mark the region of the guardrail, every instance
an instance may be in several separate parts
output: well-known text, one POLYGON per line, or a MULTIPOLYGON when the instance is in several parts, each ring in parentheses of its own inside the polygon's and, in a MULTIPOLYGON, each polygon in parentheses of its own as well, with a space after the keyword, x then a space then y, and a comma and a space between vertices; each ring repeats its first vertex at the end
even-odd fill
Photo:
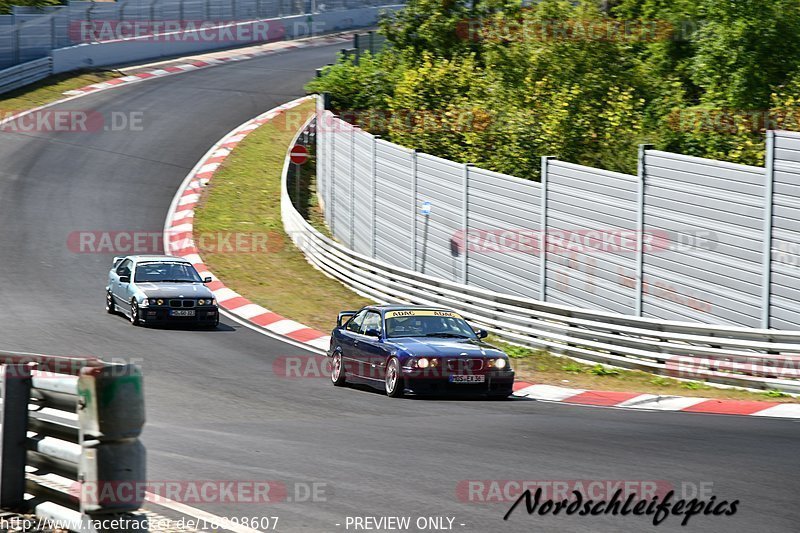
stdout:
POLYGON ((0 94, 6 93, 12 91, 50 76, 52 72, 52 61, 49 57, 20 64, 0 71, 0 94))
POLYGON ((0 354, 0 386, 2 390, 2 409, 0 416, 0 508, 25 511, 70 526, 70 530, 89 533, 99 531, 95 525, 99 519, 125 517, 131 528, 140 517, 134 514, 144 501, 145 449, 138 439, 144 424, 144 409, 141 371, 137 365, 105 363, 96 359, 0 354), (26 499, 26 493, 34 497, 26 499))
MULTIPOLYGON (((800 331, 780 331, 657 320, 545 303, 533 299, 506 295, 433 277, 389 264, 355 252, 325 236, 310 225, 293 207, 286 185, 289 162, 287 155, 282 184, 281 205, 284 228, 312 265, 362 295, 379 302, 403 302, 452 308, 506 341, 542 349, 582 361, 640 370, 660 375, 733 386, 800 393, 800 331)), ((316 118, 312 118, 298 134, 314 136, 316 118)))

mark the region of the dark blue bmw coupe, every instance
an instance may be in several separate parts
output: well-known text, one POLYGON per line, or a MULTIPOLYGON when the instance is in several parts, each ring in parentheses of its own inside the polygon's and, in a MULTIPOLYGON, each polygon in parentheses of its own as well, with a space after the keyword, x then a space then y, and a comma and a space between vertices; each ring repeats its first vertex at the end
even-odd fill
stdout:
POLYGON ((365 307, 358 311, 339 312, 336 328, 332 331, 329 355, 332 359, 331 379, 335 386, 341 386, 348 382, 358 382, 384 389, 389 397, 399 397, 407 393, 420 394, 443 394, 447 393, 483 395, 495 398, 507 398, 513 391, 514 375, 508 356, 502 351, 482 341, 488 334, 482 330, 474 330, 458 313, 446 309, 418 306, 377 305, 365 307))

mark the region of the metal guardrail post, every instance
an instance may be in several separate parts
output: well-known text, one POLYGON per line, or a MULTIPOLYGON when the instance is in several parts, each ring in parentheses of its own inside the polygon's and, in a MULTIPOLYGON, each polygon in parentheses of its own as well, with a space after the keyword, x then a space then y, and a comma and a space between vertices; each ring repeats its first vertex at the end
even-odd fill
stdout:
POLYGON ((645 194, 646 180, 646 154, 647 150, 652 149, 652 145, 646 144, 640 144, 638 152, 637 177, 638 178, 637 199, 637 233, 635 257, 635 293, 634 316, 642 316, 643 296, 643 283, 644 237, 643 239, 644 227, 645 194))
POLYGON ((762 257, 762 294, 761 327, 767 330, 770 326, 771 309, 772 252, 773 230, 774 179, 775 143, 775 131, 767 131, 765 158, 765 175, 763 225, 763 235, 762 240, 763 244, 762 257))
POLYGON ((413 150, 411 155, 412 157, 411 182, 411 214, 412 218, 411 231, 411 244, 412 252, 411 256, 412 264, 412 270, 417 272, 417 186, 417 151, 413 150))
POLYGON ((82 514, 135 511, 144 503, 145 461, 145 449, 138 439, 145 422, 143 387, 141 369, 136 365, 106 365, 108 366, 82 369, 78 379, 78 393, 79 399, 78 414, 80 441, 82 448, 78 473, 81 481, 80 510, 82 514), (125 494, 124 500, 117 489, 122 483, 129 484, 137 489, 125 494))
POLYGON ((473 164, 468 163, 464 165, 464 179, 462 199, 463 204, 462 221, 462 235, 463 255, 462 262, 461 283, 466 285, 468 281, 468 265, 469 261, 468 246, 469 212, 469 192, 470 170, 473 164))
POLYGON ((31 388, 31 367, 27 364, 0 365, 0 379, 2 383, 2 409, 0 423, 0 509, 18 509, 23 506, 26 482, 25 477, 25 470, 27 449, 26 444, 28 421, 28 406, 31 388))
POLYGON ((541 159, 541 177, 540 181, 541 185, 540 211, 540 269, 539 292, 539 300, 546 303, 547 275, 547 260, 548 246, 547 223, 547 210, 548 206, 547 201, 548 192, 547 183, 548 183, 549 161, 555 158, 552 156, 543 156, 541 159))

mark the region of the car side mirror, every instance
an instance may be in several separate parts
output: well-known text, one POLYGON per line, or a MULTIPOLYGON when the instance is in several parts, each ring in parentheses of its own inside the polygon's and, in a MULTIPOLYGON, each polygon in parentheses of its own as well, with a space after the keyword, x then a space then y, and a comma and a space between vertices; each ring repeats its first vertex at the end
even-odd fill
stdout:
POLYGON ((206 277, 203 279, 203 283, 210 283, 212 282, 212 278, 210 277, 206 277))
POLYGON ((366 330, 365 334, 366 336, 375 337, 380 337, 381 333, 382 332, 378 329, 373 328, 366 330))
POLYGON ((130 281, 130 276, 120 276, 118 280, 122 283, 129 283, 130 281))
POLYGON ((487 331, 482 329, 479 329, 475 331, 476 334, 479 339, 483 339, 489 336, 487 331))

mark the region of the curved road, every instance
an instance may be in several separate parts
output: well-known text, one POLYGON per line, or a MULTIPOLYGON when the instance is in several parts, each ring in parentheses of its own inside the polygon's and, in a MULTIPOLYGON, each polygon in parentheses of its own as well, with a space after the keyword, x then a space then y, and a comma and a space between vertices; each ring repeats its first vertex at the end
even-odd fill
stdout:
POLYGON ((338 46, 305 49, 136 84, 88 96, 59 107, 63 109, 92 109, 103 113, 143 111, 144 130, 98 133, 0 134, 0 321, 3 325, 0 349, 132 359, 141 363, 145 372, 148 419, 145 435, 151 480, 265 480, 326 484, 326 502, 265 504, 197 503, 200 508, 224 516, 278 515, 278 531, 345 531, 346 516, 451 516, 456 531, 797 531, 800 485, 798 459, 799 424, 790 421, 677 413, 653 413, 577 407, 520 400, 507 402, 391 400, 380 394, 354 389, 334 389, 326 379, 288 380, 273 374, 272 363, 282 356, 303 354, 301 350, 227 321, 218 332, 132 328, 124 319, 103 313, 103 286, 111 254, 75 254, 66 245, 69 232, 83 230, 160 231, 172 196, 182 179, 208 148, 232 128, 267 109, 298 96, 315 68, 333 60, 338 46), (712 483, 717 499, 740 500, 739 512, 733 517, 694 516, 686 529, 672 516, 656 529, 646 517, 528 516, 519 508, 506 523, 502 518, 510 504, 464 502, 455 491, 462 480, 666 480, 674 485, 712 483))

